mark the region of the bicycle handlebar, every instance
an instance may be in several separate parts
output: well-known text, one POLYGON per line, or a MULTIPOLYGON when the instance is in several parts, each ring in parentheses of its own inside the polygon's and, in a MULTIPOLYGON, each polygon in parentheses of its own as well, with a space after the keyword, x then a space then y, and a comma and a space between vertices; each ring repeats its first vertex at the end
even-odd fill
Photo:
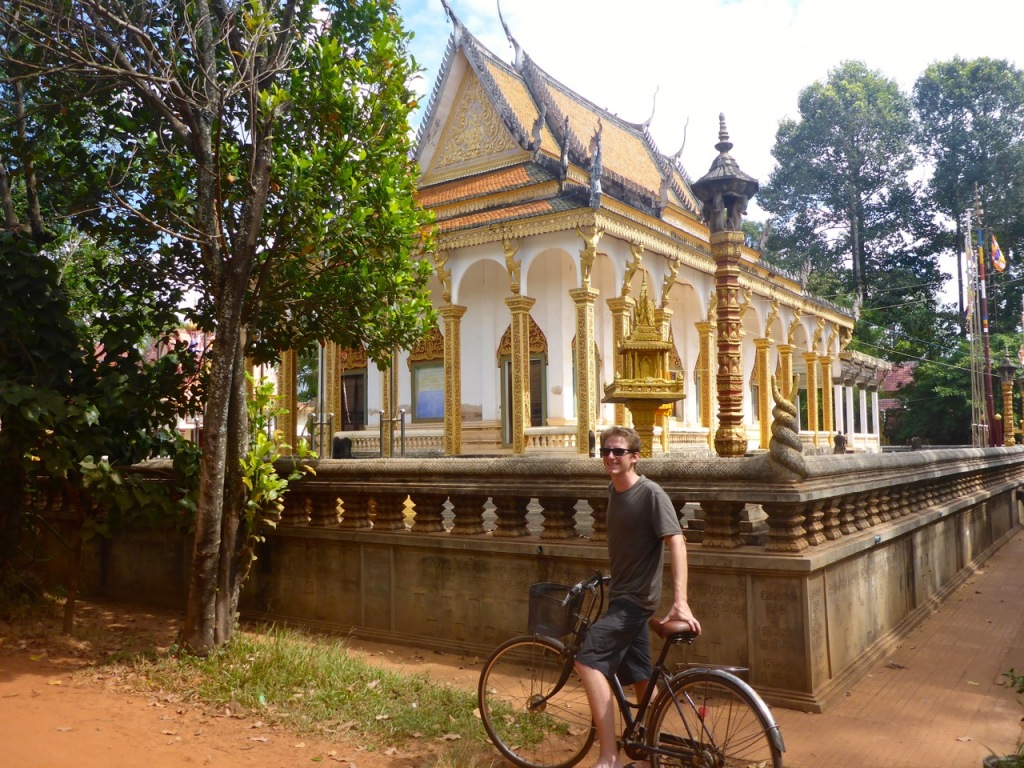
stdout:
POLYGON ((605 575, 598 571, 592 576, 584 580, 579 582, 569 589, 561 604, 565 607, 572 600, 584 591, 596 591, 599 586, 606 584, 610 582, 610 575, 605 575))

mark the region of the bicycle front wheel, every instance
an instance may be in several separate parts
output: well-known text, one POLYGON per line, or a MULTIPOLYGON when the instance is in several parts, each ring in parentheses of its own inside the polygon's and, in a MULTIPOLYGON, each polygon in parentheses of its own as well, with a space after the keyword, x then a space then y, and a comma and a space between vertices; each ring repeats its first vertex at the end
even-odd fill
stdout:
POLYGON ((595 737, 590 710, 583 686, 561 644, 549 638, 531 635, 514 638, 499 646, 483 666, 478 687, 479 708, 485 729, 495 747, 508 759, 522 768, 568 768, 579 762, 589 750, 595 737))
POLYGON ((670 690, 660 690, 648 717, 645 732, 645 743, 652 751, 649 758, 653 768, 782 768, 782 740, 770 712, 752 689, 734 676, 713 669, 679 673, 670 679, 670 690), (658 754, 655 749, 661 749, 672 754, 658 754))

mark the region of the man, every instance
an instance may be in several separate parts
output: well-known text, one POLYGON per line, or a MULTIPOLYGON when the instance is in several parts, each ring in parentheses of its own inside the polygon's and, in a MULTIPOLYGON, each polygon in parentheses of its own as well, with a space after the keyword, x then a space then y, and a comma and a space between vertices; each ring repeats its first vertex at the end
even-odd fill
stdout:
POLYGON ((607 525, 610 566, 609 604, 607 612, 592 625, 576 658, 575 666, 586 691, 596 728, 600 754, 594 768, 622 768, 615 730, 615 709, 609 678, 616 673, 623 685, 634 684, 638 702, 644 695, 653 666, 647 624, 660 603, 665 542, 670 550, 674 597, 671 609, 664 620, 687 621, 694 632, 700 633, 700 627, 687 602, 687 566, 685 545, 675 508, 662 488, 636 471, 641 445, 639 435, 632 429, 616 426, 603 432, 600 452, 610 479, 607 525))

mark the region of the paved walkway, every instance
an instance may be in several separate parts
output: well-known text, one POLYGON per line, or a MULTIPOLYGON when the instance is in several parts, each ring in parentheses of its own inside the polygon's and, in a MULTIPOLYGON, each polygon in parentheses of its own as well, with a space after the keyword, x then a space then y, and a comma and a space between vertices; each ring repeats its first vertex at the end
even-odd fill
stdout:
POLYGON ((785 768, 837 768, 873 766, 888 768, 981 768, 983 757, 994 751, 1003 754, 1014 751, 1021 737, 1024 700, 1008 687, 1002 673, 1009 669, 1024 670, 1024 535, 1018 534, 992 555, 958 590, 909 634, 895 652, 880 661, 838 701, 820 715, 775 708, 787 748, 785 768))

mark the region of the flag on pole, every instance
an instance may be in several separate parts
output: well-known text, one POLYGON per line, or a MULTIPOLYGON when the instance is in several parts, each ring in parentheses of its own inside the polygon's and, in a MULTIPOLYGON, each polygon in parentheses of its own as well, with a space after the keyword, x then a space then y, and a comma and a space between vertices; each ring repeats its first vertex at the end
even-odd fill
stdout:
POLYGON ((992 261, 994 269, 999 272, 1003 272, 1006 268, 1006 260, 993 234, 991 238, 991 249, 992 261))

